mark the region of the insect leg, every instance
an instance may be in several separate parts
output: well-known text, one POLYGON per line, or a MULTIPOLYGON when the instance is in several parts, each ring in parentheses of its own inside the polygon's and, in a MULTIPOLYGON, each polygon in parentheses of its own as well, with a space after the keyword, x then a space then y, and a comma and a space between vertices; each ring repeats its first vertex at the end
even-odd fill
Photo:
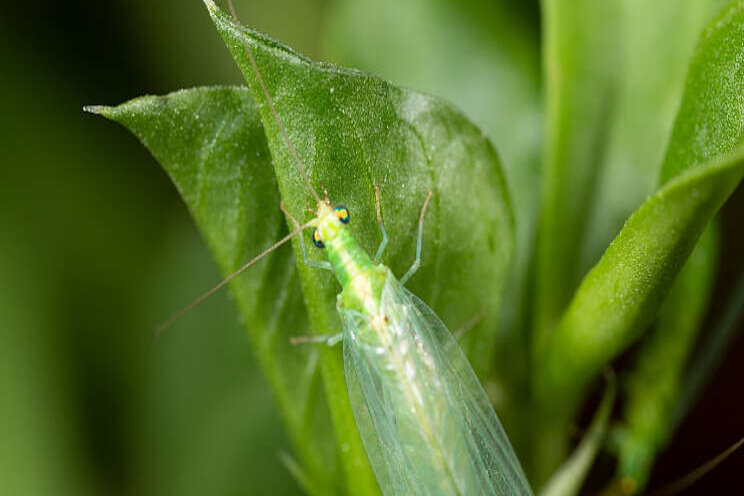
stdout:
POLYGON ((290 338, 290 344, 293 346, 309 343, 324 343, 331 347, 335 346, 343 340, 343 333, 339 333, 334 335, 302 336, 295 336, 290 338))
POLYGON ((481 310, 460 327, 452 332, 453 337, 458 341, 469 331, 479 323, 486 317, 486 310, 481 310))
MULTIPOLYGON (((298 237, 300 244, 304 263, 310 268, 316 268, 328 270, 333 270, 332 265, 327 261, 320 261, 308 260, 304 241, 302 234, 300 233, 298 237)), ((286 209, 282 203, 280 203, 280 208, 285 215, 299 228, 300 226, 299 222, 286 209)))
POLYGON ((329 195, 328 191, 321 181, 319 183, 324 193, 324 198, 325 202, 329 203, 329 195))
POLYGON ((382 238, 374 259, 374 263, 379 263, 381 260, 384 251, 388 242, 388 238, 381 215, 380 200, 379 188, 376 184, 374 187, 375 191, 376 207, 377 218, 381 233, 382 238))
POLYGON ((417 271, 421 263, 422 242, 423 236, 423 222, 425 213, 433 193, 430 189, 422 207, 419 219, 418 228, 417 244, 416 253, 416 257, 412 265, 400 280, 400 283, 403 284, 417 271))

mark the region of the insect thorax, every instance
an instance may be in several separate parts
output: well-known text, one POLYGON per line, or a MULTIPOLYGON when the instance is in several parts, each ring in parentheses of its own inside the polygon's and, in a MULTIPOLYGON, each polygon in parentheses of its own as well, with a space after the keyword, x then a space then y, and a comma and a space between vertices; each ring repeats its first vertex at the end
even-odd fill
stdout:
POLYGON ((342 291, 338 296, 337 305, 340 311, 342 309, 354 310, 367 315, 373 316, 379 314, 380 300, 382 291, 389 273, 389 269, 382 265, 370 265, 367 269, 362 271, 357 274, 344 285, 342 291))

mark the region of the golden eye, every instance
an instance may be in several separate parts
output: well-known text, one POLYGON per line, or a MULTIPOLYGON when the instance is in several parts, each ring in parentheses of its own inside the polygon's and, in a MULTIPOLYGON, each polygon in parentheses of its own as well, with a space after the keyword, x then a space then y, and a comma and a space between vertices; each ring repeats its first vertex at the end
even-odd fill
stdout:
POLYGON ((333 211, 337 218, 344 224, 348 224, 350 220, 350 215, 348 209, 342 205, 334 207, 333 211))
POLYGON ((323 249, 325 246, 320 236, 320 234, 317 228, 316 227, 313 231, 312 235, 313 241, 316 247, 323 249))

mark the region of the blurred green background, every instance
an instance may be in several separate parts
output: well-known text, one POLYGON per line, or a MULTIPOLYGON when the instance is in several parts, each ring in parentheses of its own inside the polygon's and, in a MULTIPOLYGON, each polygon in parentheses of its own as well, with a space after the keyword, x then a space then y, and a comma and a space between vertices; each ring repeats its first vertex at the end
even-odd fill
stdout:
MULTIPOLYGON (((151 327, 220 278, 195 227, 166 175, 138 142, 123 129, 81 111, 84 104, 116 104, 143 94, 158 94, 196 85, 240 83, 240 75, 199 0, 78 1, 3 5, 0 26, 5 42, 0 54, 0 237, 0 494, 299 494, 299 489, 280 462, 280 453, 288 448, 267 387, 256 372, 251 351, 226 293, 221 293, 183 319, 174 332, 152 339, 151 327)), ((713 383, 656 467, 653 481, 668 481, 686 472, 741 436, 744 411, 740 380, 744 373, 744 345, 739 339, 713 383)), ((257 2, 235 0, 244 22, 316 59, 330 60, 324 38, 329 2, 320 0, 285 0, 257 2)), ((722 212, 722 260, 716 294, 727 294, 742 267, 744 196, 741 187, 722 212)), ((534 30, 535 44, 539 43, 539 10, 535 2, 514 2, 518 17, 534 30)), ((716 480, 737 480, 744 456, 738 454, 715 472, 716 480)), ((487 89, 471 90, 468 99, 489 98, 487 89)))

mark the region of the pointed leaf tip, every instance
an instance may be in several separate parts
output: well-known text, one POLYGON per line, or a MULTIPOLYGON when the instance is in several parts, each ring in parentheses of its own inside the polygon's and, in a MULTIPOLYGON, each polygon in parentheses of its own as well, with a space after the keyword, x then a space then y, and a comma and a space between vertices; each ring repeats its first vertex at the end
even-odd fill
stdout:
POLYGON ((86 105, 84 106, 83 107, 83 111, 87 113, 98 115, 106 115, 106 111, 110 108, 102 105, 86 105))

